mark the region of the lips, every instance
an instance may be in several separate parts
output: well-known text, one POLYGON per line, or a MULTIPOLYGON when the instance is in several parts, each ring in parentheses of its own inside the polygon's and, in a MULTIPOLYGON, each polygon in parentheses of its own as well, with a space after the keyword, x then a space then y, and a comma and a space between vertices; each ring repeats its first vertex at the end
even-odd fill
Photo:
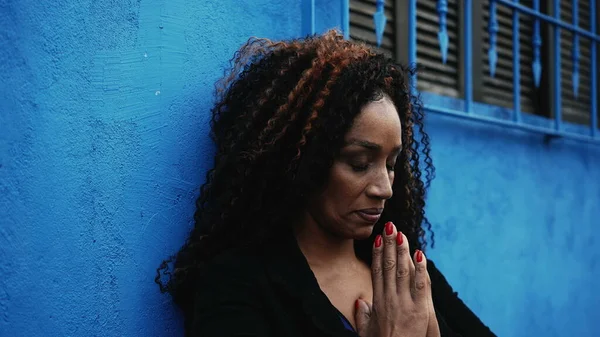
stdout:
POLYGON ((368 209, 363 209, 359 211, 370 215, 379 215, 383 212, 383 208, 370 208, 368 209))
POLYGON ((382 212, 383 212, 383 208, 369 208, 371 209, 366 209, 360 210, 356 212, 362 219, 368 222, 373 223, 377 222, 380 217, 382 212))

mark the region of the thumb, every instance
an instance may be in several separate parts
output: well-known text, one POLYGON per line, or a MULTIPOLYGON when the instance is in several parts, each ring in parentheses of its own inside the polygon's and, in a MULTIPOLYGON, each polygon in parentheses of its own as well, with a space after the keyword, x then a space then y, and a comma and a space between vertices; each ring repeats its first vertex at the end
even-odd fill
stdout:
POLYGON ((361 299, 357 299, 355 306, 356 307, 355 314, 355 318, 357 333, 362 336, 362 332, 366 331, 371 317, 372 309, 372 305, 369 303, 361 299))

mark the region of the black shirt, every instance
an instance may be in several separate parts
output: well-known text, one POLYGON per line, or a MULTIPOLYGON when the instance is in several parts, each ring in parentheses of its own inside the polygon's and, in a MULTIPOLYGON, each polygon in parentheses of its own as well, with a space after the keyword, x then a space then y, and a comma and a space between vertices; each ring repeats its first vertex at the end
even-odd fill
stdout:
MULTIPOLYGON (((240 249, 223 254, 212 260, 203 270, 202 279, 197 286, 194 313, 190 323, 193 336, 214 337, 252 336, 261 337, 339 336, 356 337, 356 333, 347 329, 340 318, 340 314, 321 290, 314 275, 294 238, 284 238, 278 244, 258 249, 240 249)), ((482 337, 495 336, 457 296, 433 262, 428 259, 428 269, 432 283, 432 296, 442 336, 482 337)))

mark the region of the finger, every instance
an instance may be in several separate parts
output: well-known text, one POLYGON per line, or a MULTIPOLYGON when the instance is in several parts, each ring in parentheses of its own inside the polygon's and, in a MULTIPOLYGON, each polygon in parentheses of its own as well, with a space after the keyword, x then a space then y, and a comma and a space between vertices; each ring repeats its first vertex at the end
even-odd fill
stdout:
POLYGON ((412 291, 415 272, 415 268, 410 253, 410 249, 408 240, 402 232, 398 232, 396 239, 397 250, 396 283, 398 295, 402 300, 404 302, 412 300, 412 291))
POLYGON ((397 231, 395 225, 391 222, 387 222, 384 228, 384 232, 382 233, 383 239, 383 258, 382 263, 384 290, 388 296, 396 293, 396 287, 397 243, 396 237, 397 231))
POLYGON ((384 300, 383 288, 382 265, 383 246, 383 241, 381 235, 377 235, 374 241, 373 248, 371 269, 373 289, 373 295, 374 301, 378 303, 384 300))
POLYGON ((363 332, 367 330, 368 324, 371 317, 372 305, 361 299, 357 299, 356 302, 355 318, 356 326, 357 333, 363 337, 363 332))
POLYGON ((440 331, 439 324, 438 322, 436 313, 432 305, 430 313, 427 330, 426 337, 439 337, 440 335, 440 331))
POLYGON ((431 282, 427 270, 427 260, 424 254, 421 250, 416 250, 413 261, 415 268, 415 273, 413 285, 413 300, 418 304, 422 305, 429 306, 431 301, 431 282))
MULTIPOLYGON (((435 309, 431 295, 428 302, 429 304, 429 320, 426 337, 439 337, 440 335, 440 331, 439 324, 437 318, 437 313, 435 309)), ((430 285, 430 291, 432 295, 431 286, 432 288, 431 281, 429 274, 428 277, 430 285)))

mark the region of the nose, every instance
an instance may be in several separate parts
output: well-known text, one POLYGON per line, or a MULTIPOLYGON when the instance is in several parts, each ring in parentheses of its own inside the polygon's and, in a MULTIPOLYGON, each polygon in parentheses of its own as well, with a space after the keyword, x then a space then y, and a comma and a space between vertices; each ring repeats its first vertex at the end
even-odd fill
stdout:
POLYGON ((379 169, 374 175, 372 180, 369 184, 366 191, 368 196, 375 198, 382 199, 386 200, 391 198, 393 194, 392 186, 393 182, 393 177, 385 166, 383 169, 379 169))

